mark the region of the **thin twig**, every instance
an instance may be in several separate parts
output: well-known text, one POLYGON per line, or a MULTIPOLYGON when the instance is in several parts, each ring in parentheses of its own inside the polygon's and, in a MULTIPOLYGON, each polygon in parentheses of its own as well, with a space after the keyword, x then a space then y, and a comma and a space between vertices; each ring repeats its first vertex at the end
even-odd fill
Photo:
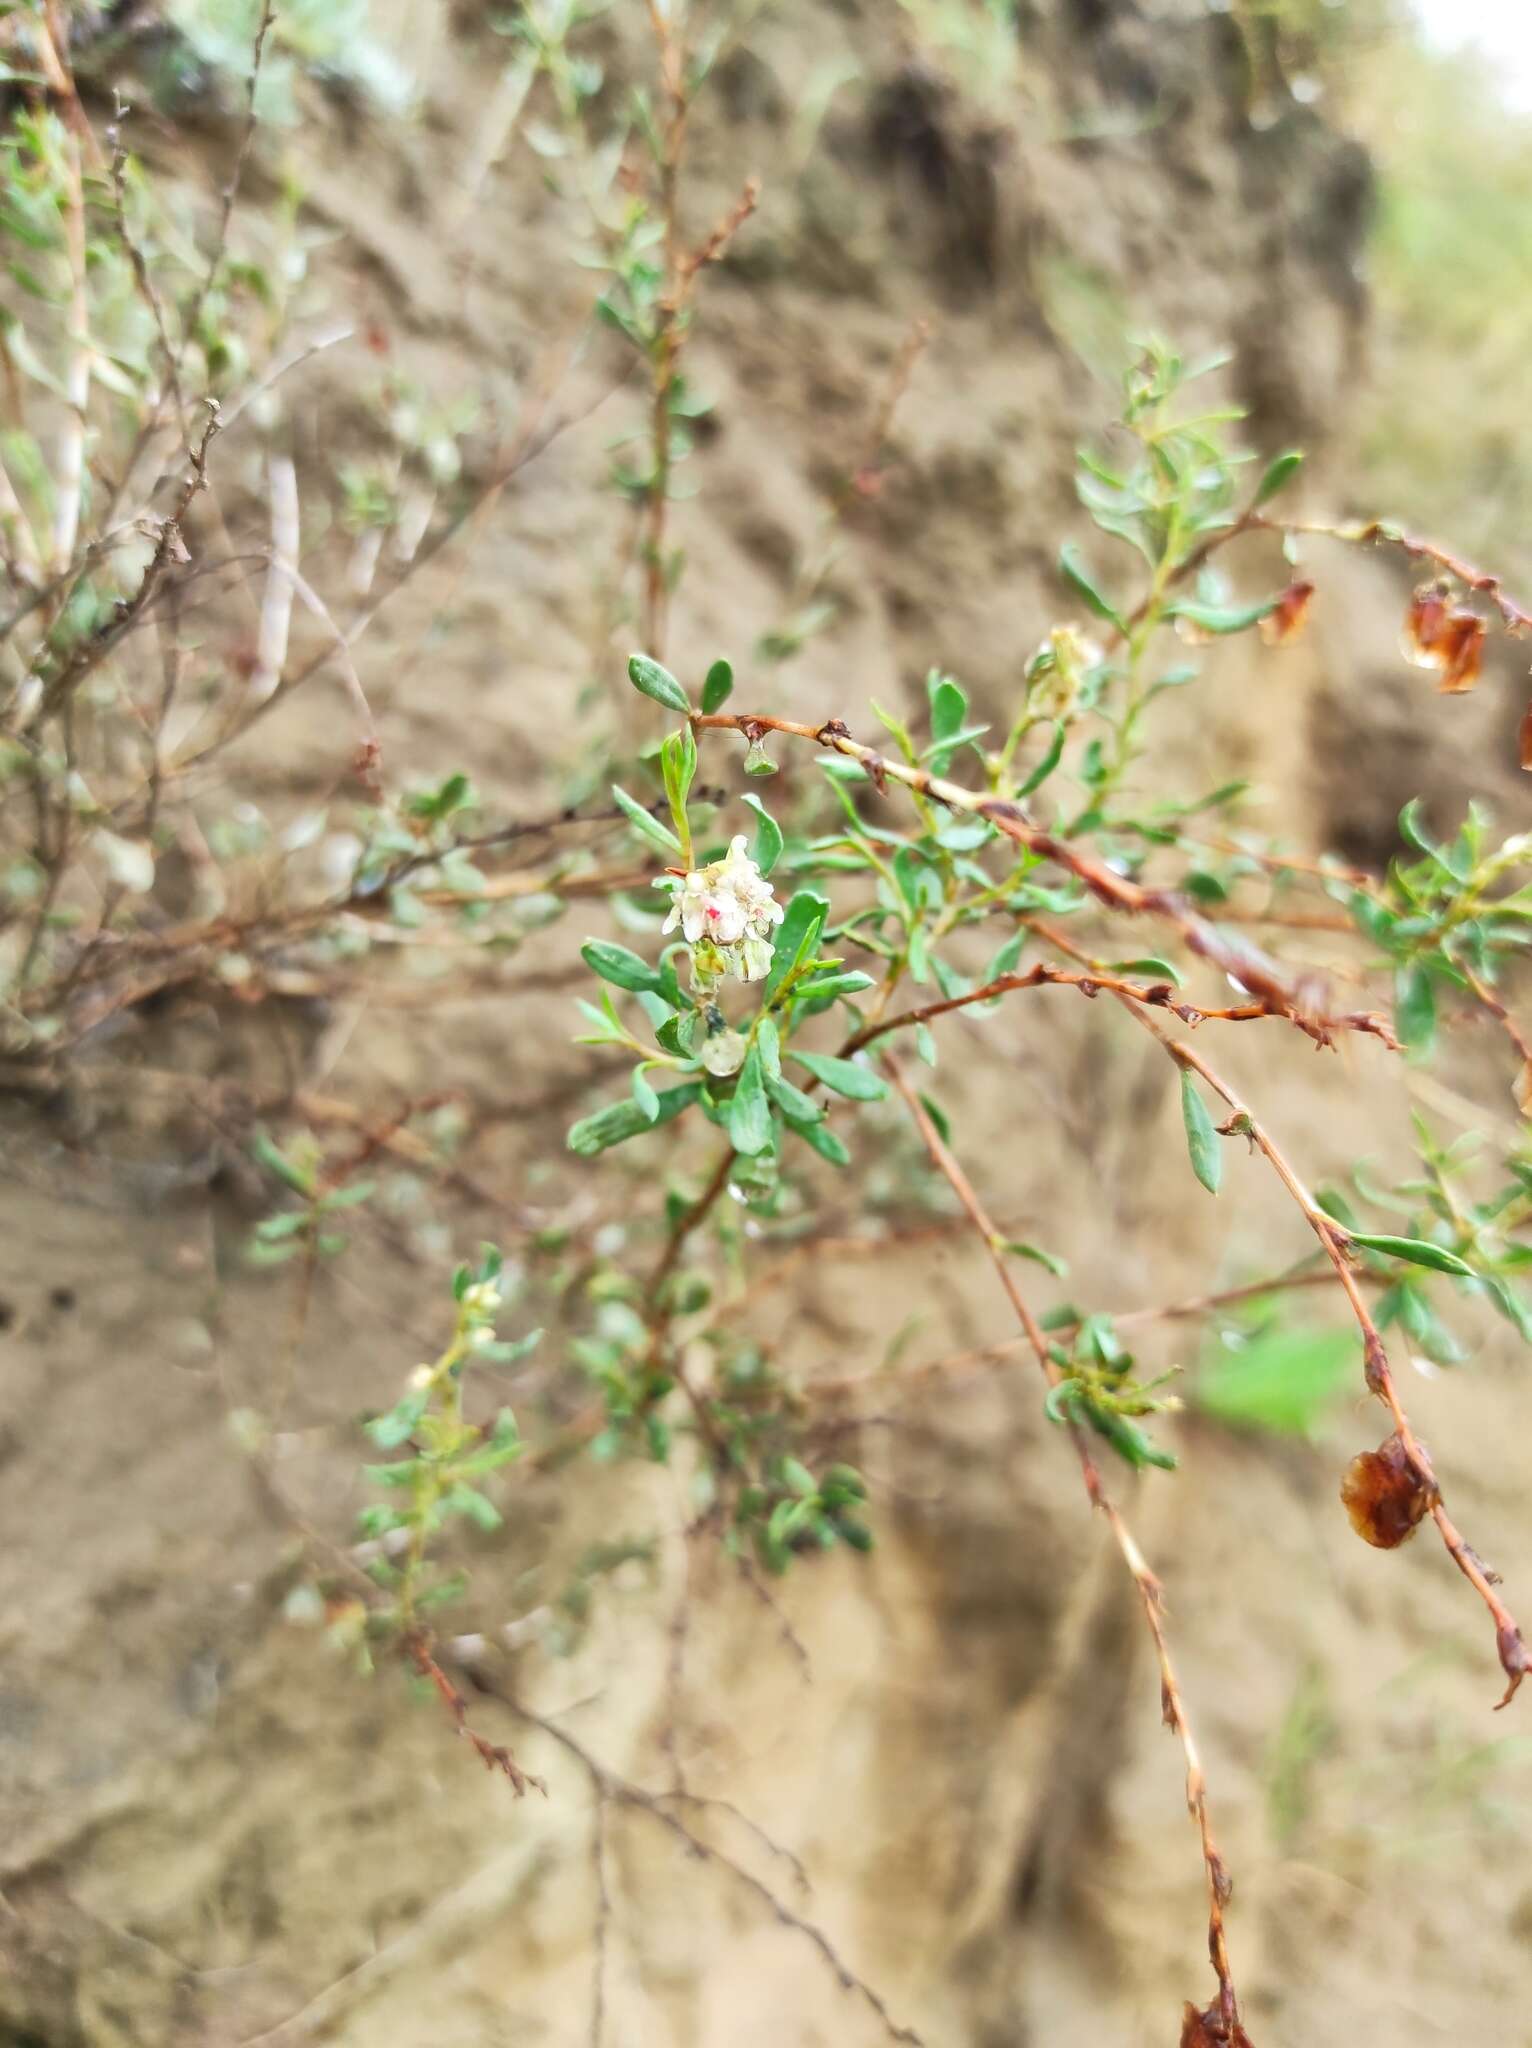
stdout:
POLYGON ((1210 1009, 1180 1000, 1170 982, 1143 984, 1124 980, 1108 971, 1073 972, 1039 962, 1028 970, 1001 976, 977 989, 916 1008, 872 1025, 854 1035, 841 1049, 843 1055, 861 1049, 884 1035, 1011 992, 1043 986, 1070 986, 1089 998, 1105 991, 1146 1007, 1168 1009, 1191 1027, 1210 1021, 1253 1021, 1274 1016, 1299 1028, 1321 1046, 1332 1046, 1334 1028, 1377 1035, 1393 1050, 1398 1044, 1390 1022, 1377 1012, 1349 1013, 1328 1018, 1323 1024, 1296 1014, 1265 999, 1249 1004, 1210 1009))
POLYGON ((466 1700, 432 1654, 427 1637, 417 1632, 411 1635, 403 1646, 420 1676, 429 1680, 454 1720, 458 1734, 468 1741, 488 1769, 499 1772, 507 1778, 518 1798, 523 1796, 530 1786, 547 1795, 547 1787, 543 1780, 522 1770, 507 1747, 490 1742, 475 1731, 468 1721, 466 1700))
MULTIPOLYGON (((1119 1551, 1137 1587, 1155 1649, 1160 1674, 1163 1718, 1179 1739, 1186 1764, 1186 1797, 1198 1833, 1207 1881, 1209 1902, 1208 1949, 1218 1983, 1219 2009, 1226 2031, 1232 2037, 1239 2023, 1239 2009, 1228 1954, 1222 1914, 1232 1886, 1212 1834, 1205 1776, 1170 1656, 1164 1624, 1161 1588, 1121 1513, 1106 1492, 1081 1425, 1071 1422, 1067 1427, 1079 1461, 1087 1498, 1106 1517, 1119 1551)), ((1049 1387, 1059 1385, 1063 1377, 1051 1354, 1046 1337, 1017 1284, 1001 1237, 964 1171, 939 1132, 896 1058, 885 1049, 880 1061, 906 1105, 935 1167, 948 1181, 981 1240, 1049 1387)))
MULTIPOLYGON (((180 374, 189 345, 197 332, 203 311, 223 260, 233 215, 258 124, 257 99, 266 43, 276 18, 275 0, 264 0, 253 41, 244 122, 231 173, 223 189, 219 219, 206 269, 185 317, 181 347, 176 360, 176 377, 180 374)), ((151 422, 150 435, 158 425, 158 416, 151 422)))
POLYGON ((190 461, 193 452, 180 382, 177 356, 167 329, 163 303, 151 275, 144 252, 134 234, 128 217, 127 172, 128 155, 120 129, 130 110, 118 92, 115 96, 114 121, 107 131, 115 212, 119 236, 128 255, 138 291, 153 319, 185 457, 190 461))
POLYGON ((81 641, 44 688, 29 724, 57 712, 138 621, 170 567, 188 560, 181 529, 192 502, 207 486, 207 457, 210 444, 221 423, 216 401, 207 399, 207 418, 172 512, 161 522, 156 544, 137 588, 130 597, 118 601, 111 618, 93 635, 81 641))
POLYGON ((533 1710, 491 1681, 475 1676, 475 1683, 565 1750, 585 1771, 597 1800, 608 1800, 644 1814, 678 1841, 689 1855, 728 1874, 771 1912, 777 1921, 813 1945, 845 1991, 855 1993, 878 2018, 889 2040, 923 2048, 921 2037, 912 2029, 896 2023, 884 1998, 849 1965, 821 1929, 793 1909, 759 1877, 702 1838, 664 1808, 664 1795, 652 1795, 615 1773, 557 1722, 533 1710))

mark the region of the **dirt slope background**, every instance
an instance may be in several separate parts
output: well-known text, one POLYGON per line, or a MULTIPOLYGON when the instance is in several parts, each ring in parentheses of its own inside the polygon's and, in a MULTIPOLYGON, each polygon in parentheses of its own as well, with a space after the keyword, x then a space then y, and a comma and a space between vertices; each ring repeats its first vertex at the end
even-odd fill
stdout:
MULTIPOLYGON (((229 1412, 269 1415, 285 1495, 340 1540, 360 1503, 357 1422, 431 1346, 447 1247, 498 1236, 527 1274, 526 1320, 556 1318, 529 1233, 592 1216, 591 1171, 562 1152, 562 1129, 604 1082, 568 1032, 580 909, 526 943, 475 1000, 427 1000, 405 974, 389 1000, 172 1011, 100 1053, 67 1102, 5 1107, 0 1410, 0 2040, 13 2048, 222 2048, 247 2041, 473 2048, 589 2041, 598 1965, 606 2041, 632 2048, 878 2041, 880 2016, 755 1887, 687 1852, 665 1812, 729 1854, 929 2042, 986 2048, 1171 2042, 1183 1998, 1207 1996, 1200 1869, 1134 1606, 1017 1361, 864 1399, 856 1450, 878 1485, 878 1551, 796 1572, 782 1597, 794 1636, 718 1561, 683 1551, 684 1500, 665 1471, 525 1472, 503 1532, 475 1542, 469 1626, 511 1646, 515 1693, 631 1787, 661 1790, 678 1755, 699 1805, 607 1804, 599 1899, 591 1777, 575 1753, 488 1701, 478 1713, 549 1786, 519 1804, 389 1671, 361 1680, 304 1620, 302 1548, 248 1473, 229 1412), (290 1388, 285 1283, 242 1264, 251 1201, 201 1081, 253 1091, 284 1072, 382 1118, 445 1084, 462 1096, 469 1193, 391 1214, 320 1282, 290 1388), (633 1541, 635 1558, 602 1580, 587 1626, 554 1644, 548 1616, 597 1543, 633 1541), (678 1717, 665 1686, 681 1601, 688 1616, 678 1717), (804 1881, 740 1817, 801 1858, 804 1881)), ((689 553, 671 656, 687 672, 777 626, 833 474, 855 448, 913 318, 937 323, 894 431, 886 490, 858 511, 830 585, 835 624, 768 685, 785 714, 863 720, 865 699, 914 703, 929 664, 953 667, 992 714, 1061 603, 1052 575, 1076 441, 1111 405, 1092 360, 1125 322, 1236 350, 1229 378, 1261 443, 1313 446, 1312 500, 1367 361, 1365 154, 1296 102, 1252 124, 1246 58, 1228 20, 1194 5, 1065 0, 1023 9, 1021 90, 976 78, 890 6, 826 0, 757 14, 698 127, 689 210, 704 225, 760 170, 762 213, 708 287, 692 371, 717 408, 676 525, 689 553)), ((1527 1738, 1489 1716, 1496 1683, 1478 1613, 1439 1552, 1368 1553, 1343 1525, 1337 1470, 1378 1428, 1357 1400, 1313 1447, 1180 1424, 1181 1474, 1139 1489, 1133 1512, 1162 1577, 1232 1871, 1235 1962, 1260 2047, 1520 2040, 1528 2003, 1527 1738)), ((454 179, 505 50, 479 11, 416 3, 384 27, 422 84, 418 116, 386 125, 334 105, 262 161, 259 203, 290 149, 334 308, 360 335, 295 374, 272 435, 305 456, 346 444, 377 346, 429 391, 478 390, 513 411, 587 301, 535 163, 514 151, 454 230, 454 179)), ((392 769, 426 776, 469 764, 493 814, 540 813, 579 782, 589 682, 621 673, 607 592, 624 516, 597 485, 638 397, 618 389, 528 466, 464 551, 380 618, 358 655, 392 769)), ((1194 1203, 1165 1075, 1116 1015, 1057 996, 1050 1027, 985 1018, 952 1034, 947 1091, 974 1175, 1007 1223, 1070 1257, 1072 1296, 1124 1306, 1238 1281, 1298 1232, 1252 1162, 1230 1160, 1223 1201, 1194 1203)), ((1236 654, 1176 717, 1177 784, 1252 774, 1263 809, 1348 852, 1386 852, 1398 804, 1419 789, 1443 816, 1486 785, 1514 817, 1505 690, 1438 706, 1393 658, 1400 587, 1377 565, 1325 561, 1315 635, 1289 654, 1236 654)), ((907 1258, 808 1257, 762 1323, 804 1373, 871 1373, 907 1323, 913 1360, 1010 1335, 990 1274, 954 1237, 907 1258)), ((1468 1371, 1410 1383, 1411 1406, 1479 1542, 1519 1590, 1532 1584, 1521 1361, 1489 1330, 1468 1371)), ((1293 1033, 1228 1052, 1313 1180, 1387 1147, 1409 1099, 1381 1049, 1316 1059, 1293 1033)), ((344 713, 317 686, 249 744, 244 787, 279 822, 314 807, 345 762, 344 713)), ((259 510, 261 447, 231 437, 222 487, 235 524, 259 510)), ((229 134, 158 133, 166 174, 214 177, 229 134)), ((601 27, 611 77, 641 74, 642 11, 622 6, 601 27)), ((592 351, 560 388, 574 414, 611 383, 592 351)), ((637 1258, 652 1240, 638 1175, 626 1240, 637 1258)), ((1465 1042, 1448 1084, 1476 1082, 1483 1052, 1465 1042)))

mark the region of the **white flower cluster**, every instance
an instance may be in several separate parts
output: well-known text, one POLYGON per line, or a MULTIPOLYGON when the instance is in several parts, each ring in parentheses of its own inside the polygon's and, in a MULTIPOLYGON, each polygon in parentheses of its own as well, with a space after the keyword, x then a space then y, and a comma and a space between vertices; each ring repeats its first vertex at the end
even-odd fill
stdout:
POLYGON ((745 850, 745 836, 735 836, 725 857, 684 875, 659 877, 656 885, 674 890, 671 909, 662 930, 669 933, 679 925, 691 951, 695 984, 705 986, 731 971, 743 983, 765 978, 773 959, 772 929, 782 921, 783 909, 775 900, 772 886, 745 850))

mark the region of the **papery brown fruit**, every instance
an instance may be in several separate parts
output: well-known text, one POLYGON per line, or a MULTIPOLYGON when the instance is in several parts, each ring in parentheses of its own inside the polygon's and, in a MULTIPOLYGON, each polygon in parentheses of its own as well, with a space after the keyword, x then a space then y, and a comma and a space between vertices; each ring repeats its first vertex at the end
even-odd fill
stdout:
POLYGON ((1487 630, 1484 620, 1471 611, 1455 610, 1449 615, 1440 637, 1441 674, 1438 686, 1442 693, 1459 694, 1471 691, 1479 681, 1487 630))
POLYGON ((1406 613, 1402 637, 1402 650, 1407 660, 1417 667, 1434 668, 1440 666, 1439 643, 1449 610, 1446 598, 1439 586, 1427 585, 1416 590, 1406 613))
POLYGON ((1254 2048, 1250 2038, 1238 2020, 1234 2021, 1232 2031, 1228 2029, 1216 2002, 1200 2013, 1190 2001, 1185 2004, 1179 2048, 1254 2048))
POLYGON ((1274 609, 1259 622, 1259 632, 1266 645, 1273 646, 1286 645, 1299 636, 1305 625, 1315 589, 1313 582, 1298 580, 1289 585, 1282 593, 1274 609))
POLYGON ((1416 1469, 1397 1434, 1393 1434, 1378 1449, 1358 1454, 1344 1472, 1340 1492, 1352 1526, 1373 1547, 1394 1548, 1406 1541, 1433 1504, 1437 1489, 1416 1469))
POLYGON ((1427 585, 1415 591, 1405 618, 1402 640, 1403 655, 1415 666, 1438 671, 1440 691, 1457 695, 1472 690, 1479 681, 1487 632, 1485 621, 1469 608, 1452 605, 1443 585, 1427 585))

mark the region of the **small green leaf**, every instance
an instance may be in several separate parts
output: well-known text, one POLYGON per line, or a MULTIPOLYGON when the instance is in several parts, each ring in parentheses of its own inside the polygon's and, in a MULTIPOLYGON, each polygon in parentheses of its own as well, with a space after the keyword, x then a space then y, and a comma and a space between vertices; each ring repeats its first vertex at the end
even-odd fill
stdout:
POLYGON ((1157 1446, 1141 1427, 1126 1417, 1111 1410, 1092 1406, 1087 1411, 1087 1418, 1094 1429, 1106 1439, 1126 1462, 1138 1470, 1150 1466, 1168 1470, 1177 1469, 1177 1457, 1157 1446))
POLYGON ((1058 565, 1064 579, 1095 615, 1111 624, 1120 632, 1126 635, 1128 628, 1121 614, 1095 586, 1074 543, 1066 543, 1060 550, 1058 565))
POLYGON ((1166 616, 1184 619, 1201 630, 1214 635, 1231 635, 1244 631, 1257 624, 1275 610, 1280 600, 1279 593, 1251 605, 1243 606, 1223 606, 1190 599, 1177 600, 1166 607, 1166 616))
POLYGON ((310 1208, 276 1214, 257 1223, 254 1232, 255 1238, 263 1244, 274 1244, 299 1235, 311 1228, 314 1221, 314 1211, 310 1208))
POLYGON ((1385 1234, 1360 1233, 1353 1230, 1348 1233, 1351 1242, 1386 1255, 1459 1277, 1474 1277, 1473 1270, 1457 1253, 1428 1241, 1385 1234))
POLYGON ((1007 1241, 1004 1246, 1006 1252, 1039 1263, 1057 1278, 1067 1277, 1068 1269, 1067 1262, 1058 1256, 1030 1243, 1022 1241, 1007 1241))
POLYGON ((874 700, 871 704, 874 715, 895 740, 906 760, 913 765, 917 759, 917 751, 904 723, 895 716, 885 710, 874 700))
POLYGON ((1348 1232, 1354 1234, 1355 1213, 1342 1193, 1337 1189, 1318 1188, 1315 1197, 1317 1206, 1344 1226, 1348 1232))
POLYGON ((844 1097, 861 1101, 881 1101, 887 1094, 887 1084, 868 1068, 849 1059, 794 1050, 791 1056, 825 1086, 844 1097))
POLYGON ((415 1390, 404 1396, 394 1408, 364 1424, 366 1434, 381 1448, 396 1449, 409 1439, 427 1411, 430 1398, 428 1390, 415 1390))
POLYGON ((781 1079, 780 1033, 776 1018, 764 1012, 758 1019, 755 1029, 755 1042, 759 1051, 761 1070, 764 1079, 768 1082, 781 1079))
POLYGON ((952 678, 932 669, 926 680, 930 708, 932 736, 938 741, 948 741, 961 731, 967 716, 967 697, 961 686, 952 678))
POLYGON ((1061 721, 1056 721, 1048 748, 1016 791, 1018 797, 1029 795, 1042 785, 1056 769, 1063 754, 1066 735, 1065 724, 1061 721))
POLYGON ((445 1513, 463 1515, 482 1531, 491 1532, 501 1527, 502 1518, 499 1512, 485 1496, 466 1484, 458 1484, 451 1487, 442 1499, 442 1508, 445 1513))
POLYGON ((981 981, 988 983, 1013 973, 1018 966, 1027 936, 1026 929, 1020 928, 999 948, 984 971, 981 981))
POLYGON ((287 1158, 264 1130, 257 1129, 250 1139, 250 1150, 257 1161, 292 1190, 307 1197, 312 1196, 314 1189, 313 1174, 287 1158))
POLYGON ((772 966, 763 986, 763 999, 768 1005, 789 974, 801 961, 812 957, 813 949, 830 907, 827 898, 815 891, 801 889, 788 903, 783 920, 775 934, 772 966))
POLYGON ((950 1120, 945 1110, 933 1098, 921 1092, 917 1098, 944 1144, 951 1144, 951 1127, 950 1120))
POLYGON ((677 836, 618 785, 613 784, 610 789, 615 802, 641 837, 665 857, 668 864, 673 863, 682 853, 681 842, 677 836))
POLYGON ((1222 1158, 1217 1131, 1187 1068, 1181 1068, 1182 1112, 1191 1163, 1198 1179, 1209 1192, 1216 1195, 1220 1187, 1222 1158))
POLYGON ((795 994, 807 1000, 822 1002, 827 999, 859 993, 874 985, 874 978, 858 970, 810 975, 795 985, 795 994))
MULTIPOLYGON (((1390 1292, 1389 1298, 1396 1305, 1398 1318, 1413 1343, 1424 1356, 1436 1363, 1448 1366, 1462 1364, 1467 1354, 1454 1336, 1439 1319, 1424 1291, 1407 1281, 1400 1281, 1390 1292)), ((1376 1313, 1380 1328, 1384 1326, 1384 1303, 1380 1302, 1376 1313)))
POLYGON ((658 1117, 660 1107, 658 1094, 648 1079, 642 1066, 634 1067, 631 1080, 632 1097, 648 1123, 652 1125, 658 1117))
POLYGON ((731 695, 734 685, 733 669, 727 659, 720 658, 711 665, 704 680, 701 700, 703 713, 709 715, 717 712, 731 695))
POLYGON ((727 1113, 728 1135, 736 1153, 752 1158, 767 1150, 771 1142, 772 1128, 771 1106, 765 1090, 760 1052, 757 1044, 752 1044, 739 1073, 727 1113))
POLYGON ((1394 1012, 1396 1028, 1401 1042, 1410 1053, 1422 1059, 1428 1058, 1436 1042, 1437 1014, 1433 983, 1428 970, 1418 961, 1397 966, 1394 981, 1394 1012))
POLYGON ((675 826, 684 839, 687 831, 686 816, 686 801, 695 773, 697 758, 696 742, 691 726, 687 724, 663 740, 660 757, 663 781, 675 826))
POLYGON ((1252 500, 1252 507, 1258 508, 1268 502, 1284 488, 1303 463, 1304 456, 1301 450, 1290 450, 1279 455, 1272 460, 1263 475, 1252 500))
POLYGON ((1328 1406, 1337 1399, 1351 1376, 1358 1346, 1351 1331, 1321 1332, 1279 1328, 1262 1332, 1234 1350, 1223 1348, 1197 1379, 1194 1397, 1200 1409, 1231 1426, 1302 1436, 1311 1434, 1328 1406))
POLYGON ((689 717, 691 708, 685 693, 677 679, 659 663, 644 654, 634 653, 628 661, 628 673, 630 681, 636 689, 668 709, 689 717))
POLYGON ((1152 976, 1158 979, 1168 981, 1175 987, 1183 986, 1183 976, 1173 964, 1157 956, 1144 956, 1111 963, 1114 972, 1131 972, 1152 976))
POLYGON ((783 850, 784 836, 780 827, 766 809, 761 799, 751 793, 743 796, 743 802, 755 812, 759 821, 749 854, 763 874, 770 874, 783 850))
POLYGON ((1458 850, 1446 850, 1433 840, 1422 822, 1422 800, 1417 796, 1404 805, 1398 816, 1398 829, 1403 840, 1416 851, 1429 858, 1448 875, 1460 882, 1467 881, 1469 869, 1458 850))
POLYGON ((1525 1343, 1532 1345, 1532 1311, 1518 1294, 1503 1280, 1497 1277, 1488 1277, 1485 1282, 1491 1298, 1499 1312, 1515 1327, 1525 1343))
POLYGON ((626 990, 658 993, 663 985, 664 978, 661 971, 627 948, 608 941, 588 940, 582 946, 580 955, 590 969, 604 980, 626 990))
POLYGON ((843 1142, 822 1117, 812 1121, 785 1115, 788 1127, 809 1146, 832 1164, 842 1168, 849 1165, 851 1155, 843 1142))
POLYGON ((785 1078, 768 1076, 766 1084, 770 1094, 792 1126, 819 1122, 824 1116, 823 1107, 785 1078))
POLYGON ((788 1456, 782 1460, 782 1474, 784 1482, 802 1499, 811 1499, 817 1495, 818 1487, 814 1477, 798 1459, 788 1456))
POLYGON ((658 1115, 651 1121, 631 1097, 609 1104, 573 1125, 567 1135, 566 1142, 570 1150, 583 1157, 591 1157, 652 1127, 666 1123, 699 1100, 702 1093, 701 1085, 695 1082, 658 1092, 658 1115))
POLYGON ((932 737, 936 743, 930 750, 930 763, 934 773, 943 774, 950 765, 956 746, 960 743, 967 716, 967 700, 965 692, 952 678, 932 669, 927 678, 932 737))

